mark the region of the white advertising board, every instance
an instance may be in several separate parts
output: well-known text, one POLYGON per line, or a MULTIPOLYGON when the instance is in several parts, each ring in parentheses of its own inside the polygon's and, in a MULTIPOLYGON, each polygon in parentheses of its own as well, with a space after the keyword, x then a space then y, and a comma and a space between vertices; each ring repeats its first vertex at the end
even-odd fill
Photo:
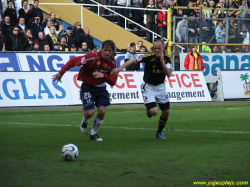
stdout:
POLYGON ((220 81, 222 88, 223 95, 224 99, 235 99, 250 98, 250 70, 235 70, 225 71, 221 70, 221 81, 220 81))
MULTIPOLYGON (((57 72, 1 72, 0 77, 0 107, 19 106, 39 106, 62 105, 76 105, 81 104, 79 97, 79 93, 81 82, 77 80, 77 72, 67 72, 58 84, 52 81, 52 76, 57 72)), ((171 77, 165 80, 166 89, 169 93, 168 95, 171 102, 184 102, 207 101, 212 101, 206 85, 203 73, 198 71, 174 71, 171 77)), ((118 75, 118 79, 116 85, 112 87, 107 84, 107 88, 110 94, 111 103, 116 104, 143 103, 143 99, 141 94, 140 87, 143 81, 143 72, 122 72, 118 75)))
MULTIPOLYGON (((38 72, 49 71, 59 71, 64 64, 70 59, 76 56, 83 55, 83 53, 59 52, 53 52, 49 53, 45 52, 24 53, 4 52, 0 52, 0 71, 13 71, 17 72, 22 71, 34 71, 38 72)), ((206 53, 202 53, 203 60, 205 65, 204 76, 207 83, 214 83, 217 81, 216 70, 218 68, 225 70, 235 70, 250 69, 250 57, 249 53, 211 53, 213 54, 206 53)), ((115 56, 118 63, 118 67, 124 63, 125 53, 120 53, 115 56)), ((184 70, 184 61, 187 53, 180 53, 180 70, 184 70)), ((71 71, 79 71, 80 67, 71 68, 71 71)), ((144 71, 144 63, 142 63, 139 70, 144 71)))

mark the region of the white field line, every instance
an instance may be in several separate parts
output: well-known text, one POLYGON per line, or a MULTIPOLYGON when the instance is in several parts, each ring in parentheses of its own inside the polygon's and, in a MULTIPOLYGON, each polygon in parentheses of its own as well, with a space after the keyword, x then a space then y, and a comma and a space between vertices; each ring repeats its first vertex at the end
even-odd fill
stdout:
MULTIPOLYGON (((178 129, 175 129, 171 130, 167 130, 170 131, 189 132, 194 132, 201 133, 199 132, 215 133, 232 134, 250 134, 250 132, 246 131, 229 131, 211 130, 192 130, 178 129)), ((43 126, 56 126, 60 127, 61 126, 66 127, 71 126, 75 127, 79 125, 62 124, 51 124, 33 123, 27 123, 9 122, 0 122, 1 125, 11 124, 18 125, 26 125, 43 126)), ((155 128, 147 128, 141 127, 135 128, 137 127, 123 127, 109 126, 105 126, 105 125, 101 127, 104 128, 117 129, 134 130, 155 130, 155 128)))
MULTIPOLYGON (((25 117, 23 116, 27 117, 40 116, 51 116, 49 115, 55 116, 59 116, 74 115, 82 115, 82 114, 80 111, 79 113, 75 113, 61 114, 63 113, 59 114, 38 114, 40 113, 36 114, 25 114, 11 115, 11 117, 21 117, 19 116, 25 117)), ((121 114, 126 113, 132 113, 135 111, 122 111, 120 112, 111 112, 112 114, 117 113, 123 113, 121 114)), ((5 117, 5 115, 0 115, 1 116, 5 117)))
POLYGON ((250 107, 238 107, 236 108, 223 108, 226 110, 238 110, 245 109, 249 109, 250 107))

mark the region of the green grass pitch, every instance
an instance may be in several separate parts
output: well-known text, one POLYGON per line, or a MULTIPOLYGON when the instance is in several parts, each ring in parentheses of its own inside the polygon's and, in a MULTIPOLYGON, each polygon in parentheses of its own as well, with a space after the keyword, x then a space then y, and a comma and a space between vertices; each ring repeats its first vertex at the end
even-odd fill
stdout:
MULTIPOLYGON (((145 116, 145 107, 137 108, 108 108, 104 123, 98 134, 105 140, 101 142, 91 141, 87 135, 81 133, 79 127, 82 117, 81 106, 76 106, 80 110, 42 111, 26 111, 20 112, 0 111, 0 186, 7 187, 58 187, 100 187, 121 187, 125 186, 148 187, 160 186, 175 187, 185 187, 194 186, 195 181, 250 181, 250 105, 182 106, 172 106, 170 117, 164 133, 168 140, 158 140, 155 135, 160 114, 149 119, 145 116), (74 143, 79 149, 79 156, 75 161, 65 162, 60 155, 61 147, 69 143, 74 143)), ((94 118, 89 121, 88 131, 90 131, 94 118)))

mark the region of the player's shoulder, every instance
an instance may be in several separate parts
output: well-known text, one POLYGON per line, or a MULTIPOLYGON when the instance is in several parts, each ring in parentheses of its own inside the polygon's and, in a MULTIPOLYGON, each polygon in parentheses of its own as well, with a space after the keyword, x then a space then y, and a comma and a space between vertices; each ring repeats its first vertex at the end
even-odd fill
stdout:
POLYGON ((98 58, 99 56, 98 52, 90 52, 86 54, 85 57, 87 61, 93 60, 98 58))
POLYGON ((112 64, 117 64, 117 62, 114 56, 112 56, 111 55, 110 60, 112 64))
POLYGON ((155 58, 155 56, 154 52, 150 53, 149 53, 141 55, 135 56, 135 58, 137 62, 141 62, 142 61, 147 62, 147 61, 155 58))
POLYGON ((166 53, 164 54, 164 58, 168 63, 172 63, 172 59, 170 55, 166 53))
POLYGON ((89 52, 91 53, 88 53, 82 56, 77 57, 75 58, 80 58, 81 60, 81 64, 85 64, 91 61, 94 61, 98 59, 98 55, 94 52, 89 52))
POLYGON ((164 56, 166 58, 172 59, 171 58, 171 56, 167 53, 165 51, 164 56))
POLYGON ((153 52, 149 53, 148 53, 141 56, 143 58, 148 58, 156 56, 155 55, 155 53, 153 52))

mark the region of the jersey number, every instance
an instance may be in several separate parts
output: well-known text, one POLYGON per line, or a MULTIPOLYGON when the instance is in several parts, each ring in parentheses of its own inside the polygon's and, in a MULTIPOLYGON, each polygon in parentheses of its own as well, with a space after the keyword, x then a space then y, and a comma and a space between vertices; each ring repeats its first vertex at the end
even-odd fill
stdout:
POLYGON ((84 99, 92 98, 91 97, 91 96, 90 92, 85 92, 84 95, 84 99))

